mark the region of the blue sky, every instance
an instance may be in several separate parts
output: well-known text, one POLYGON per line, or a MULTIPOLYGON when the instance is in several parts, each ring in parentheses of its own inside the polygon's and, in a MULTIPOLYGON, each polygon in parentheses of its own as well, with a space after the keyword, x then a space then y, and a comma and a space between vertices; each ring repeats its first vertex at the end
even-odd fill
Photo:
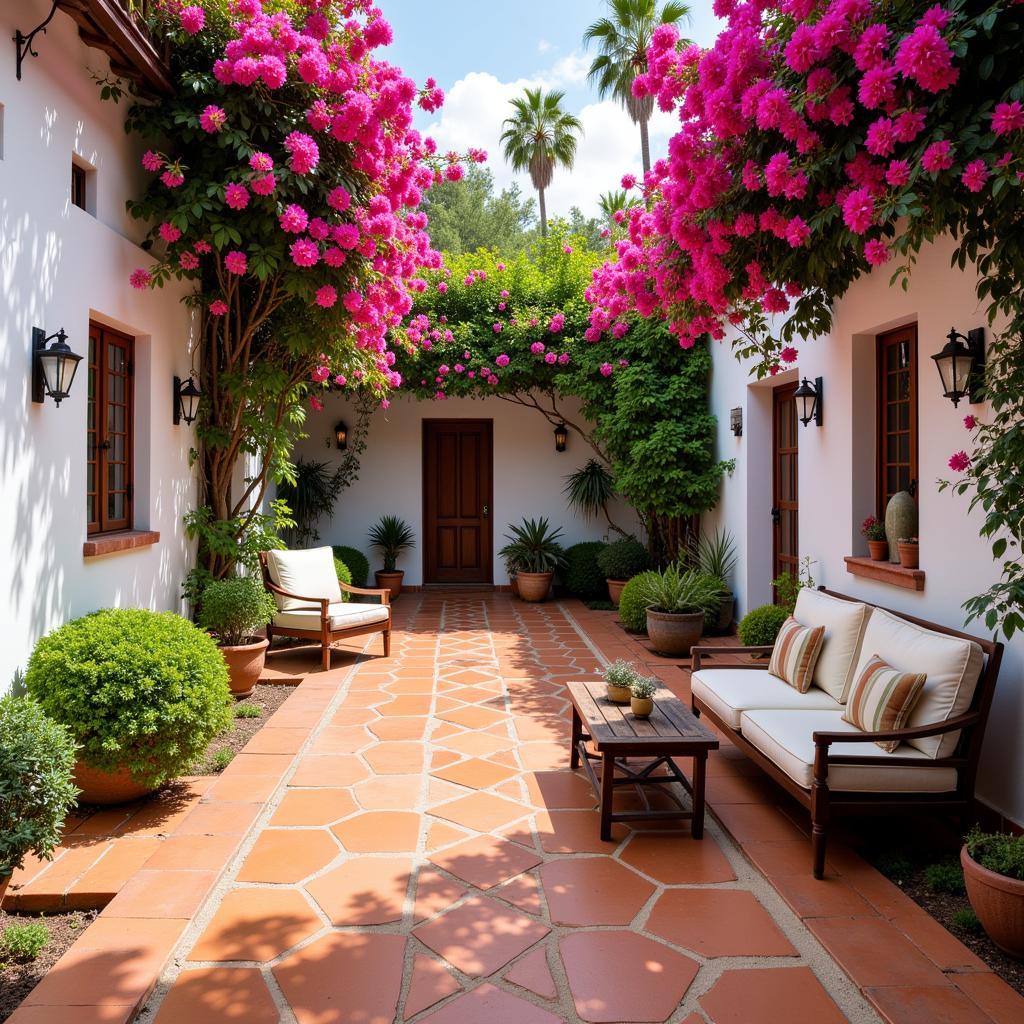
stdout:
MULTIPOLYGON (((467 2, 460 0, 378 0, 393 28, 395 41, 383 54, 421 84, 432 75, 447 94, 446 106, 437 115, 420 115, 417 125, 434 136, 443 149, 482 145, 490 154, 489 166, 501 186, 517 179, 524 192, 533 193, 527 175, 515 176, 503 163, 497 141, 509 99, 528 84, 564 90, 567 107, 583 119, 585 131, 574 170, 558 174, 547 198, 550 213, 566 213, 572 204, 593 215, 600 193, 616 186, 623 173, 640 171, 639 132, 613 101, 601 101, 585 80, 591 54, 583 49, 582 36, 586 27, 606 12, 605 0, 526 0, 467 2)), ((705 46, 711 43, 718 29, 709 2, 696 1, 686 34, 705 46)), ((651 126, 653 156, 663 153, 674 124, 672 117, 658 113, 651 126)))

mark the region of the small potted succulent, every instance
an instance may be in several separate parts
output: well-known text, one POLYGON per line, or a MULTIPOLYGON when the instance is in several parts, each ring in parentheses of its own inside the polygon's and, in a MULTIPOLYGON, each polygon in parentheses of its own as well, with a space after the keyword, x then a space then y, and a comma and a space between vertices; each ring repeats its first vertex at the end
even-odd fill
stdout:
POLYGON ((622 590, 628 581, 648 568, 649 560, 646 548, 634 538, 624 538, 610 544, 598 555, 597 562, 607 581, 609 597, 614 606, 618 607, 622 590))
POLYGON ((608 666, 604 674, 607 689, 606 694, 609 701, 616 704, 627 704, 631 702, 632 692, 631 688, 638 675, 637 671, 631 663, 620 659, 608 666))
POLYGON ((870 558, 875 561, 885 561, 888 557, 888 546, 884 523, 874 516, 869 516, 862 522, 861 533, 867 542, 870 558))
POLYGON ((514 583, 518 596, 528 602, 544 601, 550 592, 555 571, 564 568, 566 563, 563 549, 560 543, 561 528, 552 530, 546 516, 539 519, 524 519, 521 525, 511 525, 506 536, 507 543, 499 552, 514 583))
POLYGON ((26 855, 49 860, 61 838, 62 827, 68 811, 74 804, 78 792, 72 780, 76 756, 76 744, 66 728, 47 717, 36 702, 26 697, 8 696, 0 699, 0 815, 0 902, 14 872, 21 868, 26 855))
POLYGON ((401 592, 404 570, 397 570, 397 561, 402 552, 415 547, 415 536, 410 526, 400 517, 385 514, 369 531, 369 539, 372 546, 380 548, 383 558, 383 569, 375 572, 377 588, 390 590, 390 600, 397 598, 401 592))
POLYGON ((273 618, 276 608, 274 600, 261 584, 251 578, 235 576, 210 583, 202 592, 198 624, 213 635, 217 641, 228 670, 230 691, 237 698, 244 698, 250 695, 263 670, 269 642, 266 637, 257 635, 273 618))
POLYGON ((635 679, 631 685, 631 712, 635 718, 644 719, 648 718, 654 709, 654 696, 660 684, 657 678, 640 676, 635 679))
POLYGON ((919 566, 919 549, 917 536, 916 537, 900 538, 898 541, 898 550, 900 563, 901 567, 908 569, 917 569, 919 566))
POLYGON ((650 580, 646 588, 647 618, 647 632, 653 646, 658 653, 670 656, 688 655, 692 646, 699 641, 704 631, 706 619, 716 617, 726 590, 719 579, 696 570, 685 570, 675 563, 650 580))
POLYGON ((1001 833, 984 833, 976 826, 966 838, 961 858, 968 898, 975 913, 988 935, 997 946, 1012 957, 1024 960, 1024 836, 1001 833))

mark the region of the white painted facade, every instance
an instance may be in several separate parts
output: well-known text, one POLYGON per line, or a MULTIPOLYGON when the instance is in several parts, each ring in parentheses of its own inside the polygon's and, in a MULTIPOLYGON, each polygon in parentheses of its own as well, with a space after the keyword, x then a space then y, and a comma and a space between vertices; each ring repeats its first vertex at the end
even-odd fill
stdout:
MULTIPOLYGON (((605 520, 582 520, 569 511, 562 493, 566 477, 592 457, 591 449, 571 430, 566 452, 556 453, 552 426, 537 412, 497 398, 418 401, 408 397, 394 399, 389 409, 374 412, 357 482, 341 494, 330 522, 321 522, 317 528, 323 543, 350 545, 364 552, 370 560, 371 571, 381 567, 379 553, 369 549, 367 531, 384 513, 402 516, 416 532, 416 547, 398 560, 408 585, 423 583, 423 419, 481 419, 493 422, 493 505, 490 516, 493 533, 493 581, 499 585, 509 582, 499 555, 508 525, 520 523, 524 517, 546 516, 553 527, 562 527, 564 545, 603 538, 607 531, 605 520)), ((333 426, 340 418, 352 428, 357 412, 339 396, 329 396, 322 412, 308 415, 306 426, 309 437, 299 444, 296 455, 310 461, 337 462, 342 455, 335 448, 333 426)), ((639 534, 639 525, 632 511, 618 503, 610 510, 613 520, 625 529, 639 534)), ((577 407, 566 402, 565 411, 572 419, 577 407)))
MULTIPOLYGON (((818 584, 939 623, 984 635, 984 623, 964 624, 963 601, 985 590, 999 574, 986 542, 979 537, 980 514, 968 514, 968 498, 937 492, 936 480, 952 476, 946 464, 951 453, 971 447, 962 419, 968 412, 985 419, 988 407, 961 402, 957 409, 943 395, 931 355, 941 349, 951 326, 964 333, 987 323, 970 274, 950 269, 951 242, 944 241, 921 253, 907 291, 889 285, 890 267, 857 282, 835 305, 832 335, 800 345, 799 369, 758 383, 733 356, 727 342, 715 347, 711 404, 718 417, 720 455, 738 459, 735 473, 725 481, 722 502, 705 520, 705 527, 725 526, 736 538, 740 567, 736 584, 739 614, 769 600, 772 569, 772 388, 800 377, 824 378, 823 426, 799 426, 799 553, 813 560, 812 572, 818 584), (875 336, 914 321, 918 324, 919 460, 918 486, 920 566, 927 575, 922 593, 849 575, 843 556, 868 554, 859 526, 875 505, 876 397, 875 336), (735 438, 729 426, 730 408, 743 407, 743 435, 735 438)), ((987 730, 978 788, 980 798, 1011 820, 1024 821, 1024 637, 1008 643, 987 730)))
POLYGON ((103 102, 89 70, 102 75, 110 69, 104 53, 85 47, 71 18, 60 11, 34 45, 40 56, 26 60, 21 81, 15 79, 14 30, 29 31, 46 17, 51 4, 42 0, 0 4, 0 371, 0 548, 5 554, 0 561, 0 694, 6 691, 40 635, 76 616, 110 605, 179 610, 181 581, 190 564, 190 546, 183 534, 182 515, 195 501, 195 480, 187 461, 192 429, 172 424, 172 376, 189 374, 190 314, 180 302, 183 286, 139 292, 128 286, 129 273, 149 260, 136 243, 143 231, 125 213, 125 202, 142 188, 141 149, 123 130, 126 103, 103 102), (83 360, 69 398, 57 408, 49 398, 41 406, 30 401, 30 344, 32 327, 67 331, 70 348, 86 357, 90 318, 135 337, 135 528, 160 531, 160 542, 150 547, 88 559, 82 556, 86 532, 86 453, 87 371, 83 360), (86 211, 71 204, 71 161, 87 168, 86 211))

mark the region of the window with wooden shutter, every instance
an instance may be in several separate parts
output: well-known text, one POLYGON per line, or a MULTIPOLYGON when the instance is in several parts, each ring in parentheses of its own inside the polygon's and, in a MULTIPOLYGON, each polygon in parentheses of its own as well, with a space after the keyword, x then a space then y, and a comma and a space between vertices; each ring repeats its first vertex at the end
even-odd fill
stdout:
POLYGON ((917 498, 918 467, 917 326, 913 324, 877 337, 878 385, 878 452, 877 456, 878 478, 877 482, 878 516, 883 519, 888 501, 897 492, 906 490, 917 498))

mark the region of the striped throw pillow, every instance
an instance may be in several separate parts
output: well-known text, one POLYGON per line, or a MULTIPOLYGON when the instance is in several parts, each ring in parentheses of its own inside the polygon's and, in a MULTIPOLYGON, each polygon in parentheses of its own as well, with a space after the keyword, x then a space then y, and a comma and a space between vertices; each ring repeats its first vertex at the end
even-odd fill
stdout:
POLYGON ((785 620, 776 638, 769 665, 769 672, 782 680, 802 693, 806 693, 811 684, 814 668, 822 649, 825 631, 824 626, 804 627, 792 616, 785 620))
MULTIPOLYGON (((876 654, 870 658, 852 689, 841 719, 864 731, 872 732, 897 730, 903 728, 923 690, 927 674, 900 672, 889 665, 876 654)), ((888 752, 892 752, 899 746, 899 741, 877 741, 877 746, 888 752)))

